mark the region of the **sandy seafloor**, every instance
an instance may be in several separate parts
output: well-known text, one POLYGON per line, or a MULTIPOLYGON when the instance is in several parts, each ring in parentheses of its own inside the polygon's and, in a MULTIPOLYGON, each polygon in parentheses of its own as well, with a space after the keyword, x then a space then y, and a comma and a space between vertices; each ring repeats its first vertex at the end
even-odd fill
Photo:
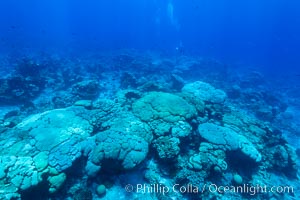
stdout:
POLYGON ((232 66, 213 59, 184 55, 171 56, 156 52, 140 52, 132 50, 123 50, 114 52, 93 54, 81 56, 42 55, 36 54, 23 57, 1 56, 0 69, 0 199, 73 199, 77 200, 102 199, 270 199, 300 199, 299 169, 300 143, 300 78, 291 74, 285 78, 271 77, 266 73, 253 68, 232 66), (254 187, 253 191, 233 192, 233 188, 240 186, 254 187), (266 186, 268 190, 272 187, 279 190, 263 192, 254 189, 258 186, 266 186), (231 191, 215 191, 213 186, 228 186, 231 191), (199 191, 177 191, 181 186, 186 189, 191 186, 199 191), (166 194, 156 188, 170 189, 166 194))

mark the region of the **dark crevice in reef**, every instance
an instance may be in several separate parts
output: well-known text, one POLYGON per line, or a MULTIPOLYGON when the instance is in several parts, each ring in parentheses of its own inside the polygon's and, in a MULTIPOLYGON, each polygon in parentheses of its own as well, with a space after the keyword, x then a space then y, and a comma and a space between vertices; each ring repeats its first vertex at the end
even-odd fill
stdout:
POLYGON ((82 156, 80 157, 73 162, 72 166, 65 171, 66 175, 71 177, 77 178, 79 177, 83 177, 84 175, 84 169, 86 165, 87 159, 86 157, 82 156))
POLYGON ((122 170, 122 163, 119 161, 114 160, 110 159, 106 159, 102 161, 101 166, 102 164, 101 169, 101 173, 113 175, 120 174, 125 171, 122 170))
POLYGON ((254 172, 258 170, 258 168, 259 164, 249 158, 244 156, 241 151, 230 151, 226 153, 228 166, 231 170, 237 172, 250 179, 251 179, 251 177, 254 173, 254 172))
POLYGON ((65 199, 68 197, 70 197, 75 200, 79 200, 83 199, 84 200, 88 200, 92 193, 89 188, 89 183, 84 171, 87 160, 87 158, 83 156, 82 156, 77 159, 74 162, 71 167, 64 171, 64 174, 65 172, 67 178, 65 182, 62 186, 55 194, 49 196, 56 200, 65 199), (72 187, 76 185, 76 187, 72 187))
POLYGON ((36 186, 32 187, 29 189, 21 192, 21 199, 24 200, 47 200, 49 199, 49 195, 48 188, 49 188, 48 183, 45 178, 45 181, 44 181, 40 183, 36 186))

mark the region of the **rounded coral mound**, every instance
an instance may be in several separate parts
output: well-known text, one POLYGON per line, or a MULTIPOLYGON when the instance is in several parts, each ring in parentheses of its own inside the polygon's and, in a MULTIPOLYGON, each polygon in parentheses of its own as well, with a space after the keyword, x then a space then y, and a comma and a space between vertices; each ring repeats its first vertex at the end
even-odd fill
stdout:
POLYGON ((199 124, 198 130, 201 136, 209 142, 213 144, 222 146, 225 150, 233 151, 238 150, 239 150, 247 157, 255 161, 256 162, 260 162, 262 158, 261 154, 259 152, 251 142, 245 137, 239 134, 233 130, 229 128, 220 126, 212 123, 205 123, 200 125, 199 124))
POLYGON ((143 121, 147 122, 150 126, 156 135, 162 135, 165 133, 170 131, 170 129, 178 127, 184 127, 185 131, 190 129, 188 124, 186 121, 196 115, 196 109, 181 97, 176 95, 167 93, 159 92, 150 92, 142 98, 138 100, 132 105, 133 113, 143 121))
POLYGON ((159 119, 162 119, 167 122, 174 122, 187 119, 191 117, 196 114, 195 109, 182 98, 178 96, 172 94, 160 92, 151 92, 133 104, 133 111, 135 115, 136 115, 144 121, 151 121, 159 119))
MULTIPOLYGON (((89 158, 89 162, 91 162, 95 165, 100 167, 104 161, 112 161, 113 164, 119 163, 121 164, 120 169, 131 169, 133 168, 144 160, 148 152, 148 143, 142 138, 135 135, 117 131, 110 130, 108 131, 101 132, 96 135, 96 147, 92 151, 89 158)), ((89 168, 86 169, 89 170, 89 168)))
POLYGON ((49 192, 54 193, 62 186, 66 178, 64 171, 73 165, 74 161, 82 155, 81 151, 82 149, 81 142, 89 136, 93 129, 88 120, 81 117, 78 113, 84 113, 86 110, 82 108, 75 108, 72 107, 64 109, 58 109, 45 112, 31 116, 21 122, 8 133, 9 137, 4 140, 2 135, 0 142, 0 182, 6 180, 11 184, 0 184, 0 190, 9 195, 6 199, 19 196, 18 192, 23 191, 39 184, 47 178, 49 185, 49 192))
POLYGON ((204 102, 219 104, 223 103, 226 100, 227 96, 225 92, 219 89, 214 88, 214 87, 207 83, 199 81, 195 81, 197 82, 190 83, 185 85, 182 89, 182 93, 186 96, 190 97, 191 98, 200 100, 204 102))

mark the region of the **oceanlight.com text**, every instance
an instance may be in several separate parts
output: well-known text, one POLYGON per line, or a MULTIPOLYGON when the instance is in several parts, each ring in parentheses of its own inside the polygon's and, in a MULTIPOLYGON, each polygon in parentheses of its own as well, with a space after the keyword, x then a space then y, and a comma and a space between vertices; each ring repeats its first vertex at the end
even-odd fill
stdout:
POLYGON ((200 194, 205 192, 222 194, 229 193, 237 193, 253 195, 267 193, 276 193, 280 194, 285 193, 294 193, 294 188, 291 186, 279 186, 255 185, 245 184, 237 186, 211 184, 195 185, 191 184, 185 185, 176 184, 168 186, 161 184, 137 184, 133 185, 128 183, 125 187, 126 192, 145 193, 159 193, 165 195, 169 193, 194 194, 200 194))

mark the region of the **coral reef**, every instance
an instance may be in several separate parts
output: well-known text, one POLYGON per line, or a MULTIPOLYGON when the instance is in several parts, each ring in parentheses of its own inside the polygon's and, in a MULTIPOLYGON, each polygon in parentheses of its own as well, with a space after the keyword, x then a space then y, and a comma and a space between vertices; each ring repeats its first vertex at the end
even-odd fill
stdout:
POLYGON ((250 197, 254 199, 300 199, 297 193, 256 194, 232 193, 201 191, 196 188, 215 184, 237 186, 245 184, 252 185, 289 185, 299 190, 299 149, 295 149, 299 136, 299 125, 294 122, 296 112, 290 108, 287 100, 274 91, 269 90, 262 74, 254 72, 240 77, 228 73, 227 68, 220 62, 184 56, 175 60, 154 55, 140 54, 131 51, 96 57, 91 60, 74 61, 67 59, 46 59, 39 61, 25 59, 19 62, 14 72, 0 79, 1 114, 0 119, 0 199, 26 199, 38 190, 44 191, 44 195, 56 199, 113 199, 117 198, 142 199, 245 199, 250 197), (149 188, 156 184, 161 188, 171 188, 175 185, 176 191, 166 193, 158 192, 137 192, 137 184, 144 184, 149 188), (128 184, 132 186, 132 192, 125 191, 128 184), (180 187, 184 192, 176 192, 180 187), (9 104, 15 106, 3 106, 9 104))
POLYGON ((31 79, 27 79, 21 76, 13 76, 4 79, 0 79, 0 97, 1 99, 0 104, 4 104, 4 105, 25 103, 32 100, 38 96, 42 91, 43 90, 45 85, 44 80, 37 78, 31 79))

